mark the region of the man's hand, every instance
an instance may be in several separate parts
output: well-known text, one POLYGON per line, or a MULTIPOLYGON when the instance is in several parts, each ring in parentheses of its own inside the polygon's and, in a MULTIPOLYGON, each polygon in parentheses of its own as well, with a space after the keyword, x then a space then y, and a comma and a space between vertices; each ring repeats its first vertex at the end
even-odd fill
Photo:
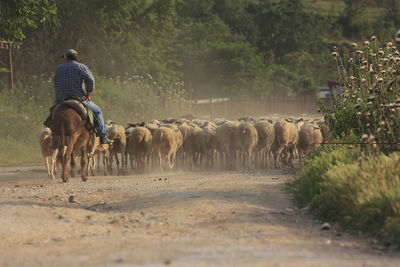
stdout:
POLYGON ((86 100, 89 101, 91 101, 91 95, 89 94, 86 95, 86 100))

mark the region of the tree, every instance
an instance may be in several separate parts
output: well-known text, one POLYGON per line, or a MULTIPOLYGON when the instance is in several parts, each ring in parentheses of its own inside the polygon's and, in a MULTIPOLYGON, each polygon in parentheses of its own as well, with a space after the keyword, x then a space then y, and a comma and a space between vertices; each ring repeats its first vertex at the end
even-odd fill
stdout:
POLYGON ((221 20, 218 16, 215 16, 208 21, 202 21, 186 20, 181 23, 177 40, 177 48, 180 52, 179 59, 183 64, 181 69, 185 83, 192 87, 193 93, 196 97, 219 96, 246 96, 266 94, 265 80, 266 69, 262 62, 261 58, 254 47, 241 35, 233 33, 230 27, 221 20))
POLYGON ((312 13, 306 12, 300 0, 283 0, 279 1, 265 0, 261 0, 259 3, 250 5, 248 9, 254 16, 259 29, 258 48, 263 54, 265 63, 280 63, 281 58, 285 55, 294 51, 312 51, 313 49, 320 40, 320 31, 318 27, 319 18, 312 13))
POLYGON ((21 41, 26 38, 24 31, 28 28, 37 28, 39 24, 49 25, 58 23, 57 15, 57 8, 54 0, 8 0, 0 2, 0 38, 7 39, 12 39, 21 41))

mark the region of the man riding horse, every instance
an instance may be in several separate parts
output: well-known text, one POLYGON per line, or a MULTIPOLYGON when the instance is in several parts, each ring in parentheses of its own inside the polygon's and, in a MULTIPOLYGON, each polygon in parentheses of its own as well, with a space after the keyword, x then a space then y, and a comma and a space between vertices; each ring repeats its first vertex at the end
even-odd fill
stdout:
MULTIPOLYGON (((67 99, 74 99, 84 103, 87 108, 89 108, 97 119, 99 123, 97 134, 100 138, 100 143, 105 144, 109 143, 107 136, 107 132, 101 110, 91 99, 91 95, 94 89, 94 77, 89 69, 86 65, 77 62, 78 58, 78 53, 72 49, 68 49, 63 56, 64 63, 57 66, 54 80, 55 92, 56 96, 55 100, 55 104, 51 109, 52 112, 56 105, 67 99), (85 87, 82 85, 85 84, 85 87)), ((51 124, 51 114, 44 124, 49 128, 51 124)))

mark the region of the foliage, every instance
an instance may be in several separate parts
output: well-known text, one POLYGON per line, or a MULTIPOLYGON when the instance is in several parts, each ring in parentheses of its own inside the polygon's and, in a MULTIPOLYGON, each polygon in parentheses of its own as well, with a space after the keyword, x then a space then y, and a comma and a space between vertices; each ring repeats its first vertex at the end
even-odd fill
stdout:
POLYGON ((300 95, 315 95, 316 91, 316 87, 313 83, 311 79, 303 75, 300 75, 290 71, 283 66, 277 65, 272 65, 268 70, 269 77, 268 81, 271 82, 271 86, 273 89, 272 94, 275 95, 291 96, 300 95))
POLYGON ((366 156, 358 149, 349 150, 345 147, 331 149, 322 149, 311 157, 296 175, 296 179, 290 184, 290 189, 294 194, 295 198, 301 206, 308 206, 313 214, 319 219, 338 223, 347 229, 361 231, 379 236, 384 241, 400 245, 400 170, 399 166, 400 154, 394 153, 387 156, 383 154, 376 156, 366 156))
POLYGON ((58 23, 57 15, 57 7, 53 0, 8 0, 0 2, 0 38, 7 39, 22 40, 26 38, 24 31, 27 28, 38 28, 38 24, 43 24, 48 27, 58 23))
POLYGON ((258 48, 262 51, 265 62, 279 62, 282 57, 287 54, 296 51, 310 51, 320 40, 318 25, 319 16, 315 14, 306 12, 306 11, 300 0, 283 0, 279 1, 261 0, 259 3, 250 5, 249 9, 254 15, 255 22, 258 26, 258 30, 260 34, 257 43, 258 48))
MULTIPOLYGON (((158 83, 166 85, 184 81, 190 97, 226 96, 244 98, 261 97, 269 94, 294 95, 314 94, 318 85, 324 85, 328 79, 335 79, 334 67, 328 60, 329 49, 334 45, 344 50, 351 42, 346 38, 361 38, 373 32, 377 32, 379 38, 386 40, 394 35, 398 19, 398 5, 396 1, 348 1, 266 0, 256 1, 234 0, 141 0, 137 1, 125 0, 108 1, 104 0, 83 1, 77 0, 37 0, 33 1, 13 0, 2 4, 2 12, 8 11, 9 22, 19 27, 25 37, 23 48, 15 52, 15 64, 16 80, 27 80, 34 75, 52 76, 55 66, 60 63, 60 54, 68 48, 75 48, 80 54, 80 60, 101 76, 116 78, 130 72, 139 75, 150 73, 158 83), (276 70, 286 70, 279 72, 283 77, 273 75, 276 70), (19 24, 14 22, 22 19, 29 24, 19 24), (284 76, 296 82, 285 81, 284 76), (25 63, 28 57, 30 64, 25 63)), ((5 67, 6 61, 0 53, 0 65, 5 67)), ((13 28, 0 24, 3 31, 13 28)))
POLYGON ((266 72, 266 67, 262 64, 261 57, 257 55, 256 50, 239 35, 232 33, 229 27, 218 17, 214 17, 205 22, 197 22, 193 20, 188 20, 182 24, 178 40, 178 49, 182 51, 178 58, 182 63, 181 71, 185 73, 185 79, 189 85, 193 88, 193 95, 197 97, 206 97, 213 94, 217 96, 225 94, 245 97, 265 94, 266 72), (248 91, 249 87, 253 91, 248 91))

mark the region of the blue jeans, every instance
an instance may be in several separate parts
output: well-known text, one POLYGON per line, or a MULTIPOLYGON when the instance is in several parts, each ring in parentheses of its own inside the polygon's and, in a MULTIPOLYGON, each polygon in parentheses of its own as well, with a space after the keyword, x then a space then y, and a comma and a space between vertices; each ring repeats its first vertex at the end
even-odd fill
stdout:
POLYGON ((92 111, 94 115, 99 121, 100 126, 99 124, 97 135, 99 136, 103 136, 107 135, 107 131, 105 125, 103 117, 101 110, 94 102, 90 101, 85 101, 85 103, 92 111))

